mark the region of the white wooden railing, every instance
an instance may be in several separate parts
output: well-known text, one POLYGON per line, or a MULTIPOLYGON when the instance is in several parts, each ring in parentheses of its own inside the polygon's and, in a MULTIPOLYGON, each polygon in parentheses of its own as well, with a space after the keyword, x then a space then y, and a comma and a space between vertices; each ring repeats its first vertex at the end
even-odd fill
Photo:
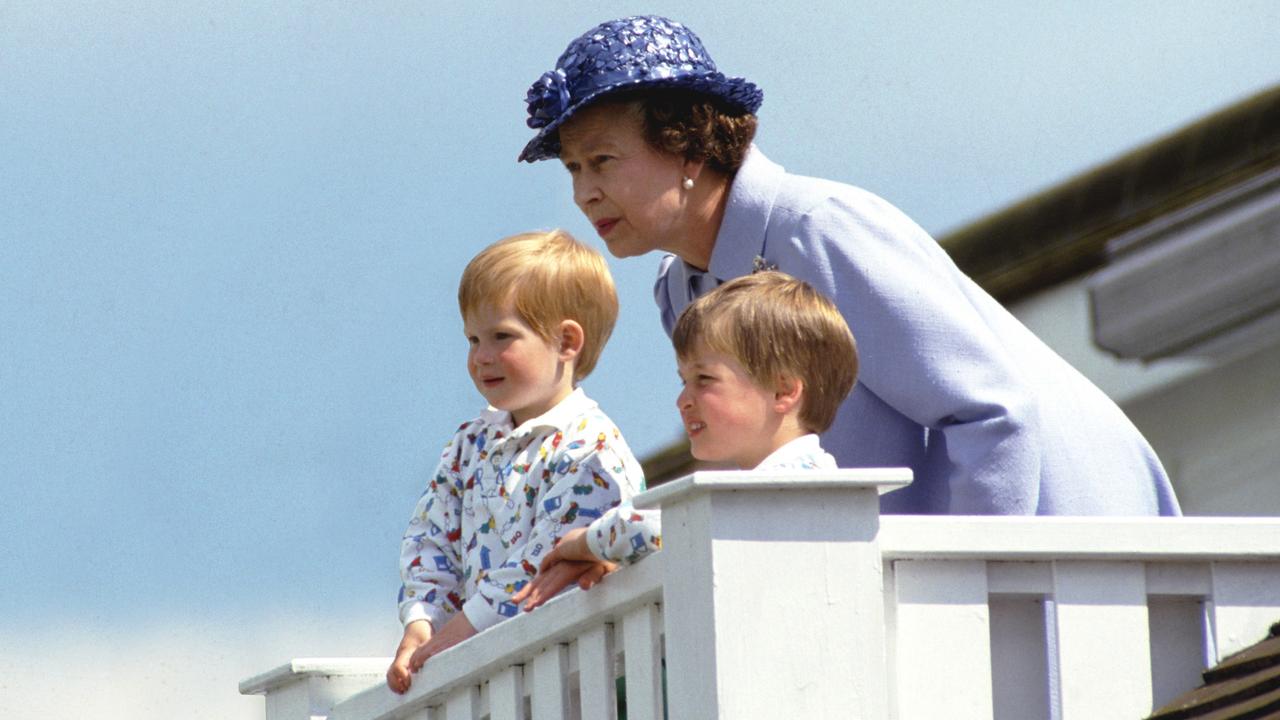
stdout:
POLYGON ((877 494, 909 483, 909 471, 872 469, 803 474, 702 472, 652 490, 637 502, 663 508, 664 551, 612 575, 590 592, 570 591, 534 612, 516 617, 430 660, 405 696, 393 695, 382 683, 388 658, 368 660, 299 660, 241 683, 241 693, 266 695, 268 720, 377 720, 617 718, 615 677, 625 676, 627 720, 660 720, 665 696, 669 718, 797 718, 1082 720, 1135 719, 1198 683, 1199 670, 1260 639, 1280 614, 1280 519, 879 517, 877 494))

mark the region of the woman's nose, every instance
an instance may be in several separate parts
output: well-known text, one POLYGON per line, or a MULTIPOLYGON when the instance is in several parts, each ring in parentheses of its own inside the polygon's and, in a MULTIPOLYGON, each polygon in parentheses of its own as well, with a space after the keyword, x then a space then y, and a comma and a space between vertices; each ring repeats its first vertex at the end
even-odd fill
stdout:
POLYGON ((586 172, 580 172, 573 178, 573 192, 575 204, 581 209, 586 212, 588 206, 593 202, 600 199, 601 195, 598 183, 586 172))

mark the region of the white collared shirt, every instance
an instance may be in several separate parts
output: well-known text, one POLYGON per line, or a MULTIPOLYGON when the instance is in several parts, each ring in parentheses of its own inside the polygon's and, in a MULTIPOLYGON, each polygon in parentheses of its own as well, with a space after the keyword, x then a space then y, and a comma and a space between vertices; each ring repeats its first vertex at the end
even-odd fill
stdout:
MULTIPOLYGON (((618 507, 610 510, 589 525, 586 538, 589 549, 597 557, 614 562, 633 562, 661 548, 661 515, 659 510, 636 510, 629 499, 625 499, 618 507)), ((837 469, 835 458, 823 450, 817 434, 807 434, 788 442, 773 451, 754 469, 837 469)))
POLYGON ((838 469, 834 457, 822 449, 818 434, 807 434, 790 441, 776 449, 757 465, 755 469, 838 469))

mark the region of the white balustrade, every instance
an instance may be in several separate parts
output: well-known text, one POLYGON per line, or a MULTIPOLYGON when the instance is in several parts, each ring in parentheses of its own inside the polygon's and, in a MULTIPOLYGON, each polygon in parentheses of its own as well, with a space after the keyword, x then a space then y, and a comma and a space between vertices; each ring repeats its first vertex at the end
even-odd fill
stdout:
POLYGON ((384 681, 386 669, 390 661, 380 659, 296 659, 280 667, 241 682, 239 688, 242 694, 261 694, 266 696, 266 716, 272 720, 309 720, 314 717, 324 717, 334 705, 371 686, 384 681))
POLYGON ((897 605, 893 612, 895 718, 976 717, 1017 720, 1135 720, 1198 684, 1200 671, 1264 637, 1270 624, 1280 619, 1280 518, 1001 518, 887 516, 881 519, 880 546, 897 605), (985 671, 990 673, 991 711, 971 701, 985 671), (985 616, 990 639, 973 627, 985 616), (983 651, 990 654, 990 664, 980 662, 983 651))
POLYGON ((1280 616, 1280 518, 1011 518, 878 516, 877 494, 908 482, 905 470, 851 470, 802 474, 701 472, 645 493, 636 504, 663 507, 664 551, 613 574, 590 592, 569 591, 536 611, 507 621, 430 660, 405 696, 393 695, 382 682, 388 660, 300 660, 241 683, 241 692, 266 694, 268 720, 480 720, 617 720, 616 678, 625 676, 627 720, 706 718, 770 717, 916 719, 1135 720, 1195 685, 1201 669, 1260 639, 1280 616))

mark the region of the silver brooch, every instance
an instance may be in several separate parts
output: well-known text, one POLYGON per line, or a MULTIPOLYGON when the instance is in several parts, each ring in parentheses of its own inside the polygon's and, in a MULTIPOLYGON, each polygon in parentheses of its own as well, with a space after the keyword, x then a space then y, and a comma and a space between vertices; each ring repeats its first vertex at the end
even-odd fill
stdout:
POLYGON ((778 270, 778 266, 774 263, 769 262, 761 255, 756 255, 753 261, 753 274, 766 271, 774 271, 778 270))

